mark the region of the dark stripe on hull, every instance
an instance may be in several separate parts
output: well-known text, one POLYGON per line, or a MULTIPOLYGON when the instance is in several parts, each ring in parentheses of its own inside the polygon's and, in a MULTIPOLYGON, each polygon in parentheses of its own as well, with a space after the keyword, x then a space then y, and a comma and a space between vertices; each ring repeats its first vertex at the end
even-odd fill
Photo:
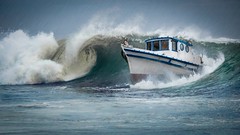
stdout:
MULTIPOLYGON (((171 57, 164 56, 155 54, 142 51, 134 50, 126 48, 123 49, 126 51, 130 51, 131 52, 143 54, 155 56, 165 58, 172 60, 173 60, 186 64, 194 66, 197 66, 198 68, 199 65, 192 63, 180 60, 171 58, 171 57)), ((129 55, 128 53, 127 55, 129 55)))

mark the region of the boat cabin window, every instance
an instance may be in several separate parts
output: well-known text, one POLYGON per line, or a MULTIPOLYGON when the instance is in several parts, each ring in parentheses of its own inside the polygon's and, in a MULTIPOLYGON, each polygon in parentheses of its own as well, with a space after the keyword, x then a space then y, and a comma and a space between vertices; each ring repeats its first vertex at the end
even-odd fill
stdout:
POLYGON ((184 49, 184 46, 181 42, 180 47, 181 51, 185 50, 184 49))
POLYGON ((172 40, 172 51, 177 51, 177 41, 172 40))
POLYGON ((169 44, 168 40, 162 40, 161 43, 161 50, 169 50, 169 44))
POLYGON ((189 51, 189 46, 186 45, 185 49, 188 54, 189 51))
POLYGON ((154 47, 153 45, 153 51, 159 51, 159 41, 154 41, 153 43, 154 47))
POLYGON ((147 50, 151 50, 151 42, 147 42, 147 50))

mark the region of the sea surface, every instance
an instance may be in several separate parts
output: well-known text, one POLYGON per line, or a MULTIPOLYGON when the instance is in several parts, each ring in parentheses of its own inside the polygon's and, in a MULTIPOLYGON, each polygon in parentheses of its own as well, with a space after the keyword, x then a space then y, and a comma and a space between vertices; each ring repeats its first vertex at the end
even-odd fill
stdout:
MULTIPOLYGON (((70 39, 55 40, 53 34, 41 33, 32 37, 20 29, 1 39, 0 46, 0 134, 44 135, 49 134, 81 134, 85 135, 92 134, 104 135, 113 134, 125 134, 144 135, 148 134, 175 135, 240 135, 240 44, 237 42, 227 42, 223 43, 193 40, 195 51, 202 55, 205 63, 204 71, 200 74, 195 74, 189 77, 174 78, 169 82, 165 82, 146 80, 132 86, 129 76, 129 72, 128 65, 122 57, 120 45, 123 40, 123 36, 96 35, 86 37, 78 35, 70 39)), ((144 47, 144 39, 151 37, 150 35, 123 35, 130 43, 137 47, 144 47)))

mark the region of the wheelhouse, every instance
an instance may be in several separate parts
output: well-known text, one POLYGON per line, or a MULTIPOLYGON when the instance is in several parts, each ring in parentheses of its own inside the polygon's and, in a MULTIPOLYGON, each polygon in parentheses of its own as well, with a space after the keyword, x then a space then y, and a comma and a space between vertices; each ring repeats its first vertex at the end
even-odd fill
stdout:
POLYGON ((153 38, 145 40, 146 44, 145 50, 146 48, 146 50, 155 51, 174 51, 172 52, 186 51, 188 54, 189 50, 189 46, 191 46, 193 45, 189 42, 182 40, 181 40, 177 38, 167 37, 162 37, 160 38, 153 38))

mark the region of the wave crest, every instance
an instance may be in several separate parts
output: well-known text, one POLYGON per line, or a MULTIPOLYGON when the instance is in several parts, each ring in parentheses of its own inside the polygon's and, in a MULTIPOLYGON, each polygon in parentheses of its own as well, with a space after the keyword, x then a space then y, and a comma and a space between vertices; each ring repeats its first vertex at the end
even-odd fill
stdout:
MULTIPOLYGON (((128 21, 118 24, 116 24, 107 17, 96 16, 90 21, 88 25, 84 26, 80 31, 66 39, 56 41, 53 33, 45 34, 47 33, 40 33, 34 36, 31 36, 20 30, 11 33, 0 41, 0 77, 1 79, 0 84, 28 84, 45 83, 63 81, 67 81, 82 77, 88 74, 95 66, 99 66, 97 61, 101 61, 99 54, 101 55, 106 52, 100 53, 96 46, 106 47, 104 51, 112 51, 120 54, 120 46, 122 38, 128 38, 133 45, 140 47, 143 43, 144 39, 154 36, 182 36, 188 39, 195 39, 195 42, 203 41, 212 42, 210 41, 219 42, 237 42, 237 40, 226 38, 214 38, 208 33, 203 31, 196 27, 191 26, 184 29, 180 29, 176 28, 168 29, 161 28, 154 31, 146 31, 145 34, 138 23, 144 20, 140 15, 130 21, 128 21)), ((104 57, 104 59, 110 59, 111 63, 114 59, 121 60, 117 59, 122 56, 111 53, 108 55, 114 55, 104 57)), ((217 66, 219 62, 216 58, 214 61, 217 66)), ((212 61, 206 55, 206 61, 212 61)), ((127 66, 125 65, 124 69, 127 70, 127 66)), ((119 64, 124 64, 120 62, 119 64)))

